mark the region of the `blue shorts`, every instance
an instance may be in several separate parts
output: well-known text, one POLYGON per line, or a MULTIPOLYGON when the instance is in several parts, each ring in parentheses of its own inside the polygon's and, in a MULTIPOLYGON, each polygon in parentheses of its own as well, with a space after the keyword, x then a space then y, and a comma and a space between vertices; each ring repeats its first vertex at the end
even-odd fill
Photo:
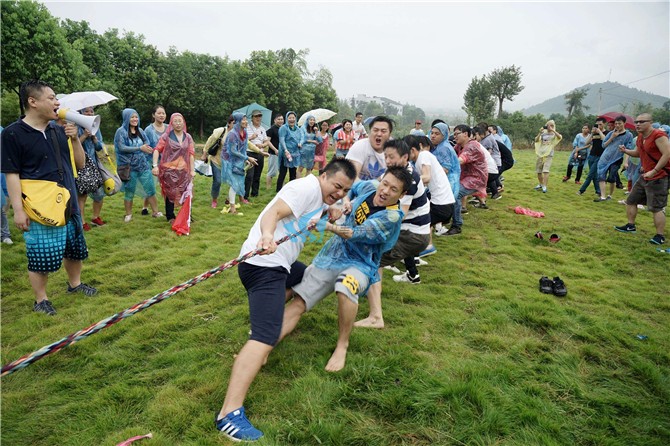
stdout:
POLYGON ((34 221, 30 222, 29 230, 23 233, 26 246, 26 252, 28 260, 28 270, 32 272, 47 273, 56 271, 60 269, 63 258, 78 261, 84 260, 89 256, 82 228, 77 217, 72 217, 65 226, 56 227, 43 225, 34 221))
POLYGON ((238 264, 238 275, 247 291, 249 304, 251 331, 250 339, 262 343, 273 346, 278 342, 282 327, 286 294, 286 290, 301 282, 306 266, 300 262, 295 261, 291 266, 291 274, 281 267, 264 267, 243 263, 238 264))

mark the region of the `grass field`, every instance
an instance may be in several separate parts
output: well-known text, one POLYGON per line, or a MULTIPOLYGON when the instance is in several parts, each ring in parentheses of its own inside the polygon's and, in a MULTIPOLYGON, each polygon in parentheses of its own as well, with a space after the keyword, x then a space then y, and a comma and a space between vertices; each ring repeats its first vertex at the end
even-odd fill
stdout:
MULTIPOLYGON (((612 227, 626 222, 620 189, 612 202, 592 203, 593 189, 579 197, 575 183, 560 183, 569 151, 557 153, 547 195, 535 191, 534 153, 516 150, 517 165, 506 174, 506 193, 487 210, 470 209, 461 236, 435 239, 438 251, 421 270, 421 285, 397 284, 384 275, 385 330, 354 329, 346 369, 333 375, 323 371, 337 338, 336 302, 333 296, 304 317, 296 331, 276 348, 252 387, 245 404, 250 420, 266 434, 261 445, 670 445, 670 257, 647 242, 654 232, 650 214, 640 212, 637 235, 617 233, 612 227), (538 280, 542 275, 563 277, 569 291, 565 299, 539 293, 538 280), (510 209, 518 205, 547 213, 542 220, 516 214, 510 209), (532 237, 538 231, 563 237, 557 245, 532 237)), ((229 270, 11 375, 2 378, 2 445, 113 445, 132 436, 153 432, 154 438, 139 445, 210 445, 229 444, 214 431, 213 418, 223 401, 233 358, 248 336, 247 298, 235 270, 229 270)), ((64 270, 50 276, 48 291, 59 315, 50 317, 32 312, 33 295, 28 283, 22 238, 13 227, 14 246, 2 246, 2 364, 9 362, 236 257, 252 223, 273 194, 264 190, 255 205, 241 207, 244 216, 225 216, 209 206, 210 178, 196 177, 192 235, 178 238, 163 219, 139 216, 140 201, 136 199, 134 220, 124 225, 121 195, 106 198, 102 216, 109 224, 86 233, 90 256, 84 267, 83 280, 99 288, 99 297, 68 296, 64 270)), ((319 250, 321 242, 309 242, 300 258, 307 263, 319 250)), ((367 315, 367 304, 363 299, 358 316, 367 315)))

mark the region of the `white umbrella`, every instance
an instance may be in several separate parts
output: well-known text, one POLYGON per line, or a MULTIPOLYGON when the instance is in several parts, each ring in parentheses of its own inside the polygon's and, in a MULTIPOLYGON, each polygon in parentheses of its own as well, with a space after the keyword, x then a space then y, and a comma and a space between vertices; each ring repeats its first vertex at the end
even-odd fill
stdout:
POLYGON ((317 123, 323 121, 327 120, 336 115, 337 113, 327 109, 319 108, 306 112, 300 117, 298 121, 298 125, 302 126, 306 121, 307 117, 311 115, 315 117, 317 123))
POLYGON ((65 95, 58 99, 60 103, 60 108, 67 108, 71 110, 76 111, 86 108, 105 104, 113 100, 117 100, 118 98, 104 91, 91 91, 89 92, 76 92, 65 95))

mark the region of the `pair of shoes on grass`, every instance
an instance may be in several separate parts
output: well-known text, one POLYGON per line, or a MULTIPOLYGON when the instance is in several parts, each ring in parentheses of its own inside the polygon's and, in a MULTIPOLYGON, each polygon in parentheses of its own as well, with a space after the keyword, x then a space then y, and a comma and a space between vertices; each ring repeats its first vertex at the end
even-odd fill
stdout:
POLYGON ((563 297, 567 295, 567 289, 564 283, 560 277, 556 277, 552 280, 545 276, 542 276, 539 282, 539 287, 541 292, 547 294, 553 294, 559 297, 563 297))

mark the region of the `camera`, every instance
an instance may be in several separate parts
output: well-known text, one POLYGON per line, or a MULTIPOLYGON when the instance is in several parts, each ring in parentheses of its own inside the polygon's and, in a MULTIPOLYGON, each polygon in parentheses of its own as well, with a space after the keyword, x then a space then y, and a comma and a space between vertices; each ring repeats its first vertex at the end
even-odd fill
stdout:
POLYGON ((547 130, 548 128, 548 126, 546 125, 542 127, 544 128, 542 129, 547 130))

